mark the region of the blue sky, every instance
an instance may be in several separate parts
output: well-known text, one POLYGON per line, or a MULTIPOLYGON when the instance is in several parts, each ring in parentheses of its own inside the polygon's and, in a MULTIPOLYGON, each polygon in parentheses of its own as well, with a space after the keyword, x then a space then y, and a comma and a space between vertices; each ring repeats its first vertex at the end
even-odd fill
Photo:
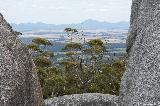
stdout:
POLYGON ((17 23, 36 22, 52 23, 57 24, 76 23, 83 21, 87 19, 92 19, 101 21, 114 22, 125 21, 129 21, 130 15, 131 1, 133 0, 0 0, 0 12, 4 15, 7 20, 7 21, 17 23))

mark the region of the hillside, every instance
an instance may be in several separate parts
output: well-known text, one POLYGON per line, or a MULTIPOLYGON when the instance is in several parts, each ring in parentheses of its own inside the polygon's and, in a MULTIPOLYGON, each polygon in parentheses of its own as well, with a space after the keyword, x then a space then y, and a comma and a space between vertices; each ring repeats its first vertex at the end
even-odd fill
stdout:
POLYGON ((73 27, 79 29, 83 28, 84 29, 128 29, 129 25, 129 22, 117 22, 117 23, 103 22, 95 20, 89 19, 87 20, 86 20, 80 23, 66 24, 57 25, 55 24, 48 24, 39 22, 37 23, 23 23, 19 24, 11 23, 11 24, 15 30, 21 31, 32 30, 39 30, 43 29, 44 30, 63 29, 67 27, 73 27))

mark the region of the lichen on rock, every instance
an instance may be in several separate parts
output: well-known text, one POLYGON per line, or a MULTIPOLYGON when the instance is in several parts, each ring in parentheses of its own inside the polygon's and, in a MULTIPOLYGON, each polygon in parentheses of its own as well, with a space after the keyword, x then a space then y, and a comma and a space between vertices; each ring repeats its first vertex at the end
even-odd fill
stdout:
POLYGON ((36 71, 34 70, 34 66, 31 57, 31 55, 26 47, 17 37, 16 33, 12 30, 11 26, 7 23, 1 13, 0 15, 0 99, 0 106, 41 106, 43 105, 43 101, 41 93, 41 89, 38 79, 36 71))
POLYGON ((120 106, 159 106, 160 104, 160 0, 133 0, 132 7, 131 20, 129 34, 127 41, 127 50, 129 58, 128 59, 127 69, 122 79, 121 86, 119 101, 121 102, 120 106))
POLYGON ((57 97, 45 100, 46 105, 49 106, 118 106, 118 97, 114 95, 105 94, 91 93, 85 93, 87 94, 82 94, 66 95, 61 97, 57 97))

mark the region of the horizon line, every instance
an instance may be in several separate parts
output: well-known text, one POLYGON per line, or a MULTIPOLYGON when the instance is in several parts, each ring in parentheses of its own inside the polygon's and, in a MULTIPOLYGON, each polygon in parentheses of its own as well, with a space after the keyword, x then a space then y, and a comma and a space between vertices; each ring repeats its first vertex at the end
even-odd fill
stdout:
POLYGON ((52 24, 57 25, 61 25, 74 24, 78 24, 88 21, 94 21, 106 23, 112 23, 110 24, 119 23, 129 23, 129 21, 119 21, 115 22, 103 21, 98 20, 94 19, 87 19, 79 22, 65 23, 64 24, 62 23, 57 24, 53 23, 49 23, 40 21, 34 22, 19 22, 21 23, 13 22, 9 22, 10 24, 14 24, 18 25, 23 24, 49 24, 54 25, 52 24))

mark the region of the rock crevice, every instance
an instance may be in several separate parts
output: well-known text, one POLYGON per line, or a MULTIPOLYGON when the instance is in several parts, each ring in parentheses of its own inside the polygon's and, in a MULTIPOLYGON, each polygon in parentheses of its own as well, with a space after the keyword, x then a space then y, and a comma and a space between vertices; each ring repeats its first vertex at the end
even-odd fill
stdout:
MULTIPOLYGON (((118 101, 119 106, 160 106, 160 0, 132 0, 132 7, 130 25, 129 34, 127 40, 127 51, 128 55, 127 64, 127 69, 123 76, 121 84, 120 95, 118 98, 119 102, 118 101)), ((106 104, 103 104, 103 106, 111 106, 106 104)), ((64 101, 64 100, 60 98, 57 100, 61 100, 64 101)), ((57 105, 52 105, 55 106, 57 105)))
MULTIPOLYGON (((121 84, 120 95, 119 97, 111 95, 95 94, 91 94, 73 95, 50 99, 45 100, 46 106, 68 106, 66 105, 75 106, 160 106, 160 0, 132 0, 132 9, 130 25, 129 34, 127 41, 127 50, 128 56, 127 65, 127 69, 123 76, 121 84)), ((34 72, 34 66, 32 62, 31 56, 23 43, 19 40, 9 24, 8 24, 0 13, 0 91, 1 95, 0 106, 42 106, 43 104, 40 87, 37 75, 35 70, 34 72)))

